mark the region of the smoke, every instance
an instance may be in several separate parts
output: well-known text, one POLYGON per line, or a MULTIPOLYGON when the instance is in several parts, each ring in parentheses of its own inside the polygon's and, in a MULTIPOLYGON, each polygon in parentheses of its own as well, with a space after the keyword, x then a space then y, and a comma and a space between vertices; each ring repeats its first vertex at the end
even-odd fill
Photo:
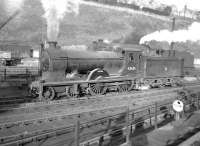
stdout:
POLYGON ((188 28, 188 29, 183 30, 179 30, 171 32, 172 31, 166 30, 157 31, 142 37, 140 40, 140 44, 144 44, 145 42, 149 42, 153 40, 158 41, 167 41, 168 43, 175 42, 180 42, 193 41, 195 42, 200 40, 200 23, 196 22, 193 22, 188 28))
POLYGON ((65 13, 75 13, 77 16, 79 12, 79 0, 41 0, 43 8, 44 8, 45 12, 44 18, 45 16, 47 23, 47 36, 49 41, 56 41, 58 37, 59 32, 59 28, 61 20, 63 20, 65 13))
POLYGON ((6 12, 8 13, 12 13, 16 11, 21 9, 23 5, 25 0, 4 0, 5 8, 6 12))

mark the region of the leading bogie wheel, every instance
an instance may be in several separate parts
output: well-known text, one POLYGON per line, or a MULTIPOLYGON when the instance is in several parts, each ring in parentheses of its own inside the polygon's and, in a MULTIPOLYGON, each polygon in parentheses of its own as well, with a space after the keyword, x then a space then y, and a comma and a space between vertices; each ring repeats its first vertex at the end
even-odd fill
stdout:
POLYGON ((53 87, 46 87, 43 92, 43 98, 48 101, 54 100, 56 95, 55 91, 53 87))
POLYGON ((75 91, 73 86, 67 86, 66 89, 66 94, 68 98, 77 98, 78 96, 78 95, 75 91))
POLYGON ((30 93, 32 97, 36 98, 39 97, 39 88, 35 87, 33 87, 33 88, 29 90, 29 94, 30 93))

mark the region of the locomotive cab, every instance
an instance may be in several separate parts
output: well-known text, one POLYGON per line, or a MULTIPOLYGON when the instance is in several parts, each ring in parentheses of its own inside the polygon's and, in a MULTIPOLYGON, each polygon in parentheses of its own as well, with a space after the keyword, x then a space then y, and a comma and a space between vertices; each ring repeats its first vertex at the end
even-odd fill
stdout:
POLYGON ((142 61, 142 51, 140 50, 126 49, 122 51, 122 53, 124 57, 124 63, 123 70, 121 74, 124 75, 136 76, 140 71, 142 69, 140 68, 142 61))

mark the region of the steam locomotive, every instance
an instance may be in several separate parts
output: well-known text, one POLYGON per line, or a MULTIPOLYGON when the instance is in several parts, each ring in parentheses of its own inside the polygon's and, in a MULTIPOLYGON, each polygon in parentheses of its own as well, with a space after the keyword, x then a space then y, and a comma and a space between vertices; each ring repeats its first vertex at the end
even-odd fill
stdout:
MULTIPOLYGON (((47 86, 46 85, 42 91, 42 95, 44 99, 53 100, 64 95, 69 98, 76 97, 87 94, 95 95, 104 94, 107 92, 112 91, 124 92, 129 91, 133 89, 137 90, 144 86, 151 87, 176 86, 181 84, 181 79, 184 75, 184 58, 177 58, 173 52, 160 56, 160 54, 152 56, 144 55, 142 50, 146 49, 145 46, 137 45, 130 47, 121 46, 117 49, 111 50, 93 50, 83 49, 79 50, 75 49, 69 49, 58 46, 56 42, 49 42, 49 47, 42 51, 41 64, 42 75, 41 78, 45 83, 50 83, 51 85, 47 86)), ((31 91, 34 95, 38 94, 38 89, 39 87, 38 82, 33 82, 31 86, 31 91)))

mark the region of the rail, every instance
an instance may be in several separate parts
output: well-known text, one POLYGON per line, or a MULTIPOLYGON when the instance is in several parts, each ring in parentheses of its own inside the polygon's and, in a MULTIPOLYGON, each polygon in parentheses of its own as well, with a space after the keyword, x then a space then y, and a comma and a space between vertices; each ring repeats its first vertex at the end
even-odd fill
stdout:
MULTIPOLYGON (((104 117, 91 121, 86 122, 84 123, 80 121, 80 116, 78 113, 76 121, 74 125, 67 126, 55 128, 43 131, 38 131, 34 132, 16 136, 16 138, 11 138, 9 141, 9 138, 0 138, 0 143, 5 146, 7 145, 16 144, 21 145, 39 141, 43 139, 49 138, 65 134, 67 134, 66 140, 74 146, 85 146, 96 145, 103 146, 107 142, 118 135, 122 136, 124 140, 121 141, 129 143, 130 139, 130 135, 139 127, 143 127, 148 128, 153 127, 157 128, 161 123, 167 119, 172 119, 175 113, 172 109, 172 101, 163 101, 159 103, 157 102, 150 105, 141 107, 137 109, 130 109, 128 105, 124 107, 124 112, 115 115, 104 117)), ((195 96, 193 102, 189 103, 185 103, 185 106, 183 114, 186 112, 190 112, 199 109, 199 96, 195 96)))
MULTIPOLYGON (((200 143, 199 139, 200 141, 200 132, 197 132, 199 133, 197 133, 193 136, 179 145, 180 146, 198 146, 200 143)), ((199 129, 197 130, 199 131, 199 129)))
MULTIPOLYGON (((72 86, 76 92, 77 88, 77 86, 80 85, 85 85, 100 83, 104 83, 102 84, 108 83, 123 82, 130 81, 128 82, 134 83, 136 78, 138 77, 121 77, 119 78, 113 78, 109 79, 109 80, 105 78, 100 80, 88 80, 90 81, 84 80, 73 80, 65 81, 55 82, 51 82, 47 81, 47 82, 43 80, 40 80, 38 85, 37 85, 39 88, 39 100, 43 100, 44 91, 46 87, 59 87, 72 86)), ((182 82, 183 85, 179 87, 182 88, 187 87, 200 86, 199 82, 193 81, 195 82, 182 82)), ((156 77, 149 76, 148 79, 152 79, 156 77)), ((156 78, 167 78, 165 77, 159 76, 156 78)), ((171 78, 175 78, 179 76, 174 76, 171 78)), ((74 94, 78 94, 77 92, 74 94)))

